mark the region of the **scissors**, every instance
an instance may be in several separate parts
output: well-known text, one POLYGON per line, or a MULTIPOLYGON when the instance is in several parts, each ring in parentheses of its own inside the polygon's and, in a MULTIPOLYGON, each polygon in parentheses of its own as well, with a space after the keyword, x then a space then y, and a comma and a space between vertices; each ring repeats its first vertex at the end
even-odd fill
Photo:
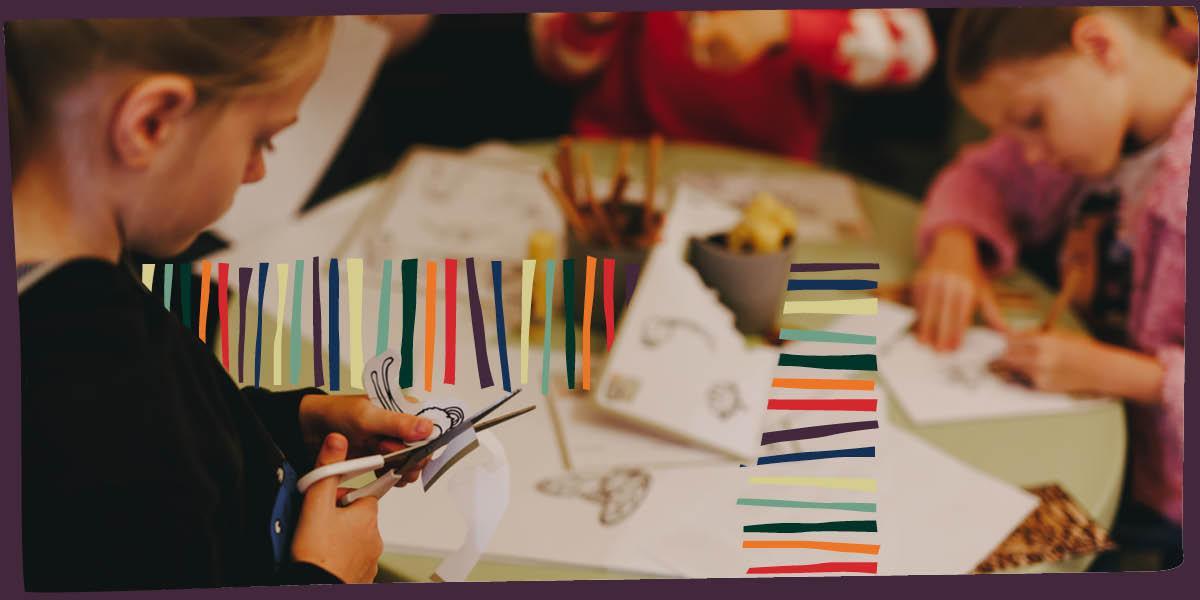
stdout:
POLYGON ((485 422, 479 422, 521 391, 518 389, 435 438, 411 443, 401 450, 385 454, 376 454, 330 464, 316 468, 300 478, 296 489, 303 495, 315 482, 338 475, 343 481, 365 473, 385 469, 389 471, 370 483, 343 496, 338 502, 338 506, 347 506, 358 499, 369 496, 380 498, 402 479, 404 471, 417 464, 470 429, 480 432, 531 411, 536 407, 532 405, 485 422))

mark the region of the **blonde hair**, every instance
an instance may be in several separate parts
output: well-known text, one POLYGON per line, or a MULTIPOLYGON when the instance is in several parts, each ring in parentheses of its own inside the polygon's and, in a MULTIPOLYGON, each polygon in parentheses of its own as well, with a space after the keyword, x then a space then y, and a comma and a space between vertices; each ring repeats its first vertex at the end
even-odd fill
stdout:
POLYGON ((1112 14, 1125 20, 1135 31, 1152 39, 1163 39, 1169 25, 1178 20, 1182 14, 1161 6, 1145 7, 1026 7, 963 9, 956 13, 951 26, 947 48, 947 70, 952 86, 957 87, 978 82, 988 68, 1000 62, 1043 57, 1070 48, 1073 25, 1079 18, 1092 13, 1112 14))
POLYGON ((295 62, 311 50, 311 45, 332 31, 333 17, 265 17, 253 18, 50 20, 9 21, 5 27, 10 135, 14 177, 52 123, 50 111, 55 99, 72 85, 99 70, 125 67, 150 72, 176 73, 190 78, 196 87, 198 103, 224 101, 239 93, 286 82, 295 62))

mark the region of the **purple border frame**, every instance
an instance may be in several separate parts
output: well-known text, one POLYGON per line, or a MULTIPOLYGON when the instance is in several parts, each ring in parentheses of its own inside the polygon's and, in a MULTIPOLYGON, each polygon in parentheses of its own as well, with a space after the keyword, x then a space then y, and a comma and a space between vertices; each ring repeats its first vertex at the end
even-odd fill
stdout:
MULTIPOLYGON (((433 600, 476 597, 480 594, 527 598, 554 598, 568 593, 576 600, 607 600, 615 595, 685 594, 697 600, 722 599, 734 595, 803 593, 882 597, 889 595, 947 595, 1009 599, 1022 596, 1086 596, 1094 598, 1127 598, 1147 593, 1182 597, 1184 589, 1197 589, 1197 566, 1186 562, 1168 573, 1062 574, 999 576, 939 576, 680 580, 581 582, 528 582, 442 585, 420 587, 420 596, 433 600)), ((866 7, 939 7, 1080 4, 1143 4, 1139 2, 1105 0, 1071 3, 1040 0, 956 0, 910 0, 903 2, 854 1, 843 4, 831 1, 757 0, 743 4, 734 0, 344 0, 211 0, 182 7, 151 0, 44 0, 34 3, 6 3, 0 10, 0 20, 53 17, 196 16, 227 16, 273 14, 350 14, 435 12, 440 13, 479 13, 602 10, 625 11, 703 9, 866 7)), ((3 578, 0 590, 24 594, 21 566, 20 507, 20 360, 17 334, 0 339, 0 389, 5 399, 2 455, 10 483, 0 497, 0 530, 9 532, 0 543, 0 572, 3 578)), ((394 598, 398 590, 378 585, 347 587, 269 588, 136 592, 141 597, 236 598, 355 597, 394 598)), ((0 295, 0 330, 18 333, 11 211, 0 210, 0 281, 5 281, 12 293, 0 295)), ((0 119, 0 186, 12 200, 8 119, 0 119)), ((1200 376, 1200 365, 1188 350, 1187 380, 1200 376)), ((1200 197, 1200 173, 1192 171, 1188 197, 1200 197)), ((1200 285, 1191 277, 1187 284, 1189 296, 1200 299, 1200 285)), ((1196 480, 1197 457, 1193 457, 1192 468, 1185 467, 1185 479, 1196 480)), ((1189 258, 1199 256, 1195 235, 1186 247, 1189 258)), ((1197 320, 1188 319, 1188 337, 1197 332, 1197 320)), ((0 111, 7 116, 7 93, 1 93, 0 111)), ((1193 137, 1193 157, 1200 148, 1200 139, 1193 137)), ((35 594, 39 597, 74 596, 79 594, 35 594)), ((1188 215, 1188 230, 1195 219, 1188 215)))

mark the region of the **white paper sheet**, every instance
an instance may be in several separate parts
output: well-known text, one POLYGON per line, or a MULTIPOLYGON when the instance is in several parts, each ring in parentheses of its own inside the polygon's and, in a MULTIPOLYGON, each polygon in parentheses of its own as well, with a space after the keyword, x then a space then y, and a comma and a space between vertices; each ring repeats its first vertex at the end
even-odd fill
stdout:
POLYGON ((1068 395, 1036 391, 1004 380, 987 370, 987 364, 1003 352, 1006 343, 999 333, 979 327, 968 330, 959 349, 955 352, 940 354, 920 343, 911 334, 899 340, 879 359, 880 372, 899 402, 913 422, 922 425, 959 421, 1015 416, 1049 414, 1091 409, 1097 406, 1097 400, 1076 398, 1068 395))
POLYGON ((467 533, 460 548, 445 558, 435 570, 436 577, 448 582, 460 582, 465 580, 488 546, 509 504, 510 486, 509 465, 502 444, 489 432, 483 432, 478 437, 480 447, 449 475, 450 479, 447 486, 461 516, 468 524, 467 533))
POLYGON ((277 136, 275 141, 276 151, 265 156, 267 175, 262 181, 240 188, 231 209, 213 227, 224 239, 237 243, 254 240, 264 230, 293 219, 322 176, 351 125, 385 55, 390 39, 384 30, 357 16, 339 16, 337 20, 330 50, 324 70, 299 108, 298 122, 277 136))

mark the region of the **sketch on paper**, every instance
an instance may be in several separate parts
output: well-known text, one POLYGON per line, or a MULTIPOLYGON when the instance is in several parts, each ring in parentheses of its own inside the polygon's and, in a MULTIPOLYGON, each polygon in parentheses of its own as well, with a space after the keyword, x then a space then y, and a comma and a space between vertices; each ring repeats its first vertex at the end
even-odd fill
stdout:
POLYGON ((693 320, 672 317, 654 317, 647 320, 644 326, 641 338, 644 345, 648 348, 656 348, 672 340, 678 331, 689 331, 704 341, 710 350, 716 351, 716 341, 710 333, 693 320))
POLYGON ((742 401, 737 385, 731 382, 719 382, 710 387, 707 394, 708 406, 719 419, 723 421, 729 419, 739 412, 747 408, 742 401))
POLYGON ((636 378, 614 373, 605 392, 606 397, 610 400, 620 402, 631 402, 636 396, 641 382, 636 378))
POLYGON ((634 513, 648 495, 651 477, 647 471, 634 467, 617 467, 602 473, 571 473, 539 481, 536 487, 541 492, 551 496, 569 498, 579 498, 600 504, 599 522, 605 526, 617 525, 634 513))

